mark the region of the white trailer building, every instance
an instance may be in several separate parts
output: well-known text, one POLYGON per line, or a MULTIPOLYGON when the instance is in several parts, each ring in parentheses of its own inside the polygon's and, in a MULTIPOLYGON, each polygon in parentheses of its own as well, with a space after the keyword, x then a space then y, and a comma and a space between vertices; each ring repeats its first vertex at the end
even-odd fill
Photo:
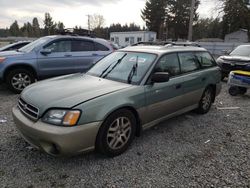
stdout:
POLYGON ((149 42, 156 41, 157 34, 155 33, 157 32, 147 31, 132 31, 130 32, 111 32, 110 35, 110 40, 118 45, 123 47, 127 46, 132 45, 139 42, 149 42))

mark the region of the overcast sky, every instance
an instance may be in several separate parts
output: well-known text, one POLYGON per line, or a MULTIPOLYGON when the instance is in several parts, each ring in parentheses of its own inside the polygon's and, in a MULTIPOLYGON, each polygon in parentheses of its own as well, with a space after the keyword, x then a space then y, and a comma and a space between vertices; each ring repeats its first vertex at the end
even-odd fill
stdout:
MULTIPOLYGON (((8 27, 16 19, 21 27, 23 23, 28 21, 32 21, 33 17, 37 17, 42 27, 42 21, 44 17, 44 12, 49 12, 51 15, 54 21, 60 21, 64 23, 68 28, 73 27, 76 25, 81 26, 87 29, 87 14, 99 14, 104 16, 105 20, 105 25, 109 25, 112 23, 119 23, 124 24, 133 22, 142 26, 145 24, 141 18, 141 10, 145 5, 146 0, 0 0, 0 5, 1 9, 0 14, 0 28, 8 27)), ((215 9, 217 0, 201 0, 201 4, 199 8, 199 13, 201 17, 209 17, 212 15, 216 17, 218 15, 215 9)))

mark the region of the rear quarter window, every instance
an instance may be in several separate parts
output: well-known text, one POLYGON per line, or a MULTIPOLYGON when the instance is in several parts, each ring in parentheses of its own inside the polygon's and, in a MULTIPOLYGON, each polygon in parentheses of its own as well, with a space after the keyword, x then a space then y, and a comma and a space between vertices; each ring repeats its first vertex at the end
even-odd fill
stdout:
POLYGON ((181 73, 187 73, 195 71, 200 69, 200 66, 193 52, 185 52, 181 53, 178 53, 179 58, 181 67, 181 73))
POLYGON ((200 64, 203 69, 205 68, 209 68, 217 65, 216 64, 216 63, 212 57, 208 52, 196 52, 195 55, 198 60, 200 64))
POLYGON ((109 51, 109 48, 108 48, 102 44, 96 42, 95 45, 96 51, 109 51))

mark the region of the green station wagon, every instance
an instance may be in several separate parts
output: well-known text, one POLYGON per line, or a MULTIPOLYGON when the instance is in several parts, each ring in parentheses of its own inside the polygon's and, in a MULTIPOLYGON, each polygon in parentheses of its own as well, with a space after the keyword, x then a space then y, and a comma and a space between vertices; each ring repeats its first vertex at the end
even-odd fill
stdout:
POLYGON ((59 77, 39 82, 28 87, 22 92, 17 106, 13 108, 13 116, 18 130, 25 140, 35 147, 44 151, 49 154, 54 156, 71 155, 96 149, 98 151, 108 156, 116 156, 122 153, 129 147, 135 136, 139 136, 142 130, 149 128, 167 119, 184 113, 193 110, 201 114, 207 113, 221 89, 220 81, 221 77, 220 70, 215 61, 205 49, 196 47, 166 46, 136 46, 119 50, 107 56, 101 60, 85 74, 76 74, 59 77))

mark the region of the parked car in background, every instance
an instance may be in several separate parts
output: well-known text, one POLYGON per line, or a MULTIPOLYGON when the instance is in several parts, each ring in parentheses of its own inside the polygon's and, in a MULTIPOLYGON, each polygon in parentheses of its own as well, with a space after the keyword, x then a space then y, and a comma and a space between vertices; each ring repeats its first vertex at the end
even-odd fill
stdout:
POLYGON ((21 48, 30 43, 30 41, 20 41, 18 42, 17 42, 4 46, 0 48, 0 52, 6 51, 10 51, 17 50, 21 48))
POLYGON ((240 45, 228 55, 222 56, 220 56, 217 60, 218 65, 221 67, 222 75, 222 79, 224 79, 226 77, 228 77, 229 73, 234 70, 241 70, 250 71, 250 45, 240 45))
POLYGON ((141 131, 151 127, 164 120, 191 110, 195 110, 201 114, 207 113, 221 89, 221 76, 220 69, 211 55, 205 49, 196 47, 183 47, 173 46, 169 47, 155 46, 137 46, 118 50, 102 59, 85 74, 68 75, 39 82, 28 87, 22 92, 17 107, 13 107, 13 116, 18 130, 29 143, 51 155, 58 156, 75 154, 95 149, 108 156, 115 156, 121 154, 129 147, 135 136, 139 136, 141 131))
POLYGON ((43 37, 31 43, 16 51, 0 52, 0 80, 6 82, 11 90, 16 93, 19 93, 26 87, 37 80, 57 76, 86 71, 91 67, 99 60, 110 53, 114 51, 114 49, 110 43, 103 39, 70 35, 57 35, 53 36, 49 36, 43 37))

